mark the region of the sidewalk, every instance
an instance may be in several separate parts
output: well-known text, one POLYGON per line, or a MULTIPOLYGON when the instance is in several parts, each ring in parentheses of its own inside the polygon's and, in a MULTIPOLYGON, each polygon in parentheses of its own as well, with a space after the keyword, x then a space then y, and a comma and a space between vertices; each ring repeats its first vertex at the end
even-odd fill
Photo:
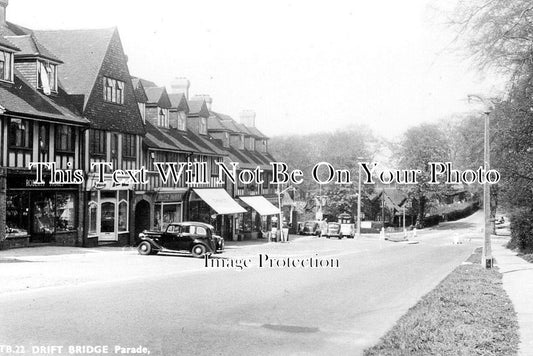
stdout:
POLYGON ((504 244, 509 240, 505 239, 497 239, 493 236, 492 252, 495 259, 495 264, 499 269, 503 276, 503 287, 509 296, 513 304, 518 317, 520 340, 518 355, 531 355, 533 351, 533 264, 526 261, 516 255, 516 253, 504 247, 504 244))

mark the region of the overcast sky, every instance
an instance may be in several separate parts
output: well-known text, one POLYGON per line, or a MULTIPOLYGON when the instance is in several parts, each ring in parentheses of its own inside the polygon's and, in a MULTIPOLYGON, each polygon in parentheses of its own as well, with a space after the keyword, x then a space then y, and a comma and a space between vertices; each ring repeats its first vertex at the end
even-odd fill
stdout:
POLYGON ((334 130, 353 124, 366 123, 379 134, 389 138, 399 134, 407 127, 425 121, 431 121, 470 109, 465 99, 468 93, 495 93, 502 87, 490 76, 475 72, 463 56, 446 49, 452 35, 431 10, 435 1, 424 0, 340 1, 266 1, 204 0, 186 1, 164 0, 90 0, 10 0, 7 12, 8 21, 36 29, 58 29, 118 27, 129 61, 130 72, 165 86, 174 77, 186 77, 191 79, 191 94, 210 94, 213 98, 213 110, 228 114, 237 119, 242 109, 254 109, 257 113, 257 126, 268 135, 295 134, 334 130))

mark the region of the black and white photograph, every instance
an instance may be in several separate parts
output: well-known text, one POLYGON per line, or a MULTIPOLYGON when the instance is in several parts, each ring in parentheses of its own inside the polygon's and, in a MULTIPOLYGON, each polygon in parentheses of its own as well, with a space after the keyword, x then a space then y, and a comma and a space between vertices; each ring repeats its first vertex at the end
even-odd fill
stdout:
POLYGON ((411 0, 407 1, 201 0, 0 0, 0 356, 97 355, 354 355, 533 356, 533 4, 526 0, 411 0))

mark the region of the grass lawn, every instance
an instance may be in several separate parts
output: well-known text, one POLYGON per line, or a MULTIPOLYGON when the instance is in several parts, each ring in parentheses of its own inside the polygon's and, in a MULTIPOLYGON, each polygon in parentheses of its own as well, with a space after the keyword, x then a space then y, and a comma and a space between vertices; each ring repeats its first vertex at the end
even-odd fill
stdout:
POLYGON ((392 329, 374 346, 364 351, 366 355, 516 355, 519 341, 517 319, 512 303, 502 287, 502 276, 496 269, 484 270, 479 264, 480 256, 477 252, 468 259, 479 263, 460 265, 434 289, 426 295, 400 319, 392 329))

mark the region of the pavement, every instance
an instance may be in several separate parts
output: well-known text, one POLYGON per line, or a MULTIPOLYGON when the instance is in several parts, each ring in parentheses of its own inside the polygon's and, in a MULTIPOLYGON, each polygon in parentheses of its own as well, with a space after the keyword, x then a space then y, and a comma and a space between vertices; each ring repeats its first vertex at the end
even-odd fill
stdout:
POLYGON ((509 296, 512 302, 517 315, 519 327, 520 341, 518 355, 525 356, 533 354, 533 264, 528 262, 517 256, 517 253, 506 248, 505 245, 509 239, 500 235, 496 236, 492 235, 492 253, 495 260, 495 266, 499 267, 499 271, 503 276, 503 287, 509 296))

